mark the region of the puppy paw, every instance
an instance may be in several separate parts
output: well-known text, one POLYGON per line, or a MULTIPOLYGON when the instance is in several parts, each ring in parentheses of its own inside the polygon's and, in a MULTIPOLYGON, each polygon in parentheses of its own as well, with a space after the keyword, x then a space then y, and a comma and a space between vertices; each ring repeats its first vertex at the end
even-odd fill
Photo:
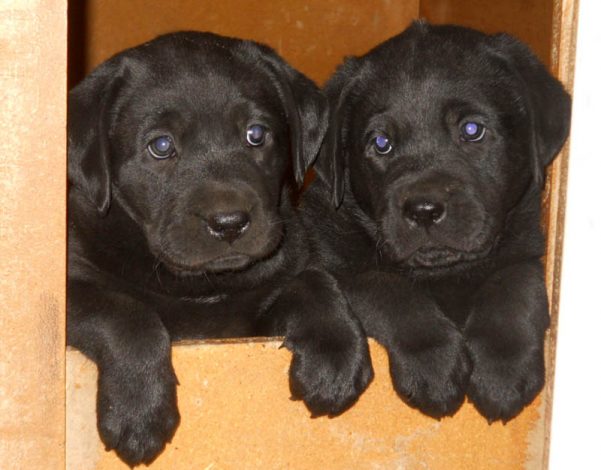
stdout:
POLYGON ((131 467, 152 462, 171 440, 180 421, 179 413, 177 408, 176 387, 177 380, 170 366, 168 371, 146 371, 144 377, 124 373, 113 370, 106 371, 99 376, 99 387, 97 400, 98 430, 107 451, 114 449, 120 458, 131 467))
POLYGON ((463 404, 471 367, 470 359, 465 347, 465 343, 461 334, 452 324, 435 325, 443 335, 431 338, 410 338, 410 343, 406 341, 399 341, 395 347, 389 348, 390 369, 393 385, 398 395, 409 405, 434 418, 453 415, 463 404))
POLYGON ((351 339, 344 341, 339 338, 331 339, 327 341, 317 339, 318 335, 306 334, 301 336, 287 337, 282 345, 292 351, 293 355, 289 375, 290 388, 293 399, 302 399, 314 417, 325 415, 336 416, 352 406, 367 387, 373 378, 373 371, 367 342, 365 337, 351 339))
POLYGON ((531 403, 541 390, 544 384, 544 355, 542 350, 536 350, 512 356, 492 355, 485 345, 475 343, 467 343, 472 358, 473 368, 467 392, 468 398, 482 415, 491 423, 498 420, 506 422, 517 416, 527 405, 531 403))

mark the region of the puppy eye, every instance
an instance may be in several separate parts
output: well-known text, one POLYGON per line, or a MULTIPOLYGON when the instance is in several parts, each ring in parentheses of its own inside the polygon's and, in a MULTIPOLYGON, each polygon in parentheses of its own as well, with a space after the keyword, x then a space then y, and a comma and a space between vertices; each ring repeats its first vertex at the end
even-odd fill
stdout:
POLYGON ((381 134, 376 136, 373 140, 373 144, 375 149, 378 154, 383 155, 388 154, 392 149, 392 145, 389 138, 385 134, 381 134))
POLYGON ((461 140, 468 142, 477 142, 481 141, 484 137, 486 132, 486 128, 482 125, 478 123, 472 121, 464 123, 461 127, 461 140))
POLYGON ((148 150, 152 156, 156 159, 166 159, 175 156, 175 147, 172 139, 168 136, 161 136, 152 140, 148 145, 148 150))
POLYGON ((261 125, 256 124, 248 127, 246 133, 246 139, 248 143, 252 146, 262 146, 265 140, 266 129, 261 125))

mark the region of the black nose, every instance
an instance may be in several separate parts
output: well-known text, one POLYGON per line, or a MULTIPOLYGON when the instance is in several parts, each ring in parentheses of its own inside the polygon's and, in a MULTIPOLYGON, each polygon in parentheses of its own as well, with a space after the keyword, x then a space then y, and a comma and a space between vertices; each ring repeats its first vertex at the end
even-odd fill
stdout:
POLYGON ((408 199, 403 206, 403 216, 410 222, 416 224, 421 227, 427 228, 433 224, 439 223, 443 218, 445 214, 445 205, 440 202, 431 201, 426 199, 408 199))
POLYGON ((220 240, 224 240, 231 243, 241 236, 243 232, 245 232, 250 224, 250 217, 248 213, 243 211, 235 211, 231 212, 217 213, 207 217, 208 230, 211 235, 220 240))

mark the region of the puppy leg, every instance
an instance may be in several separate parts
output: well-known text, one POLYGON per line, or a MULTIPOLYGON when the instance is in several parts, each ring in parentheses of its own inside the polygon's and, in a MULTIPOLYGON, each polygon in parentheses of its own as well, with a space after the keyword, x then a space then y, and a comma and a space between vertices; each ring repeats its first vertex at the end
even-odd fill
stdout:
POLYGON ((98 369, 97 417, 99 434, 107 449, 115 449, 120 458, 131 466, 152 461, 172 438, 179 423, 176 395, 177 380, 170 360, 170 339, 158 316, 141 303, 125 295, 104 290, 84 282, 71 281, 69 287, 67 343, 76 347, 97 363, 98 369))
POLYGON ((391 378, 396 392, 408 404, 435 418, 454 414, 464 401, 467 382, 471 366, 462 335, 456 327, 441 311, 436 303, 424 292, 397 274, 373 271, 361 274, 345 282, 345 289, 353 310, 359 317, 369 335, 385 346, 389 354, 391 378))
POLYGON ((358 320, 351 314, 346 299, 340 291, 334 278, 319 270, 308 270, 303 272, 287 285, 263 320, 265 324, 263 328, 268 334, 285 336, 284 346, 293 353, 289 376, 292 398, 303 399, 314 416, 339 414, 354 404, 373 378, 373 372, 366 337, 358 320))
POLYGON ((543 387, 545 378, 544 361, 544 334, 549 325, 548 306, 542 267, 538 261, 508 267, 494 274, 477 293, 473 301, 472 309, 465 326, 465 336, 474 367, 468 390, 468 397, 480 412, 491 422, 496 420, 509 421, 533 400, 543 387))

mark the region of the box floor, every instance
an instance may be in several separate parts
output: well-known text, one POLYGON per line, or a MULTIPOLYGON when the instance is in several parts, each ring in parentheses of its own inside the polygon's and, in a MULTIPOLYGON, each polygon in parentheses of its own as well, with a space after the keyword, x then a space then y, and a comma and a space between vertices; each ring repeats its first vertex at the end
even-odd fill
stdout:
MULTIPOLYGON (((174 347, 173 360, 179 380, 178 399, 182 419, 173 441, 149 468, 156 469, 407 469, 475 470, 492 469, 542 469, 544 435, 543 394, 518 417, 505 425, 498 423, 489 425, 468 402, 452 417, 438 421, 425 416, 404 404, 395 394, 389 378, 387 355, 374 341, 370 345, 376 377, 356 405, 339 417, 312 419, 302 402, 289 400, 287 373, 291 353, 279 348, 280 341, 251 342, 181 344, 174 347)), ((127 469, 113 452, 106 452, 97 435, 95 411, 96 366, 78 352, 70 350, 67 355, 67 468, 74 470, 127 469)))

